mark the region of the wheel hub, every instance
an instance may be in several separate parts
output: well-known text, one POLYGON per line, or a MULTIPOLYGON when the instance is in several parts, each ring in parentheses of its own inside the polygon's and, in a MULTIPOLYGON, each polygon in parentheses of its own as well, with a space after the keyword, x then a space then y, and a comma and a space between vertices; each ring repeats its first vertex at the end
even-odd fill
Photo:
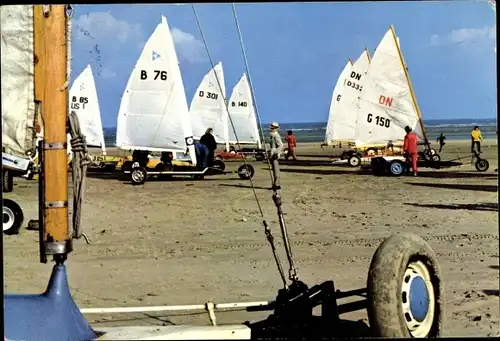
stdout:
POLYGON ((433 324, 435 313, 435 298, 433 285, 431 281, 429 272, 425 264, 419 261, 408 264, 402 283, 402 312, 411 335, 414 337, 427 337, 433 324))
POLYGON ((144 178, 144 176, 142 172, 138 171, 133 171, 132 173, 132 177, 135 182, 139 182, 143 180, 144 178))
POLYGON ((395 163, 391 164, 391 171, 395 174, 400 174, 402 171, 402 165, 399 163, 395 163))
POLYGON ((8 230, 13 226, 15 219, 14 213, 9 208, 5 207, 3 207, 3 231, 7 231, 8 230))

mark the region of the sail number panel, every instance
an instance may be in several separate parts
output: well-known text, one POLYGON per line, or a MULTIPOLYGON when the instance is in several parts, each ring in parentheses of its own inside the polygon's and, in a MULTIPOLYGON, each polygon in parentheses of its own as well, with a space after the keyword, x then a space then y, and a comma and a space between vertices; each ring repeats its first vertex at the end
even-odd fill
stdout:
POLYGON ((166 81, 168 77, 167 76, 167 71, 155 70, 153 71, 153 75, 148 75, 148 72, 145 70, 141 70, 140 73, 140 79, 143 80, 151 79, 156 80, 166 81))
POLYGON ((217 100, 218 98, 218 94, 216 93, 208 92, 208 91, 206 92, 202 90, 200 90, 198 94, 198 96, 204 98, 217 100))
POLYGON ((88 97, 82 97, 72 96, 71 103, 71 109, 77 110, 80 109, 84 109, 86 104, 88 104, 88 97))

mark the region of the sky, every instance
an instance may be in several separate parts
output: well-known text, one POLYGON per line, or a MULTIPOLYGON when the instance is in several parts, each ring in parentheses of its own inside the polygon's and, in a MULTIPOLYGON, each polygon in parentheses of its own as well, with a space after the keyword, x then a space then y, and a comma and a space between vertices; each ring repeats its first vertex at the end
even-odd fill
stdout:
MULTIPOLYGON (((437 2, 407 1, 400 2, 265 3, 237 4, 236 8, 255 93, 255 100, 262 122, 326 122, 334 85, 349 57, 355 60, 366 47, 372 53, 392 23, 395 27, 422 114, 424 119, 496 118, 496 37, 495 14, 485 1, 447 1, 437 2)), ((121 99, 130 75, 146 41, 160 22, 162 14, 167 18, 176 47, 187 98, 189 104, 204 75, 212 68, 190 4, 137 4, 113 5, 76 5, 74 9, 72 39, 72 81, 89 63, 93 69, 104 127, 115 127, 121 99)), ((244 71, 245 66, 231 5, 227 3, 195 5, 213 62, 222 62, 228 97, 244 71)))

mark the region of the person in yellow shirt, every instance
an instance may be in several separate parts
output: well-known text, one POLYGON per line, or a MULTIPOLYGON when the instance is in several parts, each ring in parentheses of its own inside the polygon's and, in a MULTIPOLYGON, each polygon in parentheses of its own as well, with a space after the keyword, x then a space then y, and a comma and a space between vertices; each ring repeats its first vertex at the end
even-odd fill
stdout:
POLYGON ((474 153, 474 149, 477 145, 477 152, 480 153, 481 153, 481 143, 483 140, 483 138, 478 126, 475 126, 471 133, 471 153, 474 153))

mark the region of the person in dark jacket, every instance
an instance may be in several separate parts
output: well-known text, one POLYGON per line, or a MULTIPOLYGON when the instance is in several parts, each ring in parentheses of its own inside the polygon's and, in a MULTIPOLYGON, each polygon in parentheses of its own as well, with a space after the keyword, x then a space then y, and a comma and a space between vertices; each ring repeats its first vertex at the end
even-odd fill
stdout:
POLYGON ((204 144, 200 143, 195 143, 194 148, 195 146, 195 151, 197 162, 197 166, 198 170, 202 170, 206 168, 208 163, 208 159, 209 151, 207 147, 204 144))
POLYGON ((213 135, 213 130, 212 128, 208 128, 205 134, 201 137, 199 142, 207 147, 208 151, 208 166, 211 166, 213 162, 214 158, 215 151, 217 147, 217 144, 214 136, 213 135))

